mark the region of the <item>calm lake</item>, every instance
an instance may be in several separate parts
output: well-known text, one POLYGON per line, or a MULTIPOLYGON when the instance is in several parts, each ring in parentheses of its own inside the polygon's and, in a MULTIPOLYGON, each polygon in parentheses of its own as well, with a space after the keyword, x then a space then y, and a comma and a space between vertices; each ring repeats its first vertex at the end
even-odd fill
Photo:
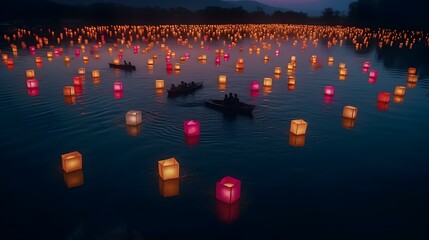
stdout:
POLYGON ((423 32, 284 25, 237 25, 207 26, 89 27, 77 29, 21 29, 13 35, 3 35, 0 43, 3 62, 0 66, 1 157, 0 192, 2 198, 0 235, 2 239, 315 239, 429 239, 429 85, 428 34, 423 32), (226 114, 204 106, 204 99, 221 99, 230 92, 238 94, 240 101, 256 105, 252 116, 226 114), (235 203, 228 204, 216 199, 216 185, 225 175, 241 180, 241 196, 235 203), (180 179, 162 180, 158 172, 158 161, 174 157, 180 165, 180 179), (179 85, 181 81, 204 82, 204 87, 188 95, 169 98, 167 92, 171 84, 179 85), (77 150, 82 156, 82 169, 68 173, 63 172, 62 155, 77 150), (201 135, 190 138, 183 133, 186 120, 199 121, 201 135), (291 120, 302 119, 307 123, 306 135, 296 136, 290 133, 291 120), (136 65, 136 71, 125 71, 108 67, 115 57, 136 65), (126 113, 131 110, 142 111, 142 125, 133 126, 126 125, 126 113), (64 86, 73 86, 76 76, 82 76, 82 85, 74 87, 75 96, 63 96, 64 86), (39 88, 27 88, 26 70, 34 70, 39 88), (343 108, 348 105, 358 108, 356 120, 343 118, 343 108), (380 92, 391 93, 388 103, 378 101, 380 92), (324 96, 324 86, 334 86, 334 96, 324 96), (396 86, 405 86, 405 96, 394 96, 396 86), (343 62, 347 69, 347 75, 339 76, 339 66, 343 62), (165 88, 155 89, 155 80, 164 80, 165 88), (114 91, 114 82, 122 82, 123 92, 114 91), (295 57, 295 69, 287 73, 291 57, 295 57), (251 91, 251 83, 259 82, 259 91, 251 91), (271 78, 272 87, 264 87, 264 78, 271 78), (219 84, 219 75, 226 75, 226 84, 219 84), (245 62, 242 69, 235 69, 240 58, 245 62), (92 78, 92 70, 99 70, 100 78, 92 78), (377 70, 377 78, 368 78, 372 70, 377 70), (290 75, 296 78, 295 85, 288 84, 290 75), (154 59, 153 69, 148 68, 148 59, 154 59), (172 64, 173 71, 165 70, 168 61, 172 64), (281 67, 281 75, 273 74, 276 67, 281 67), (416 68, 416 75, 409 75, 409 68, 416 68), (180 71, 174 70, 175 63, 180 64, 180 71), (43 63, 36 63, 36 57, 41 57, 43 63), (370 62, 369 68, 362 68, 365 62, 370 62), (81 67, 86 73, 78 74, 81 67))

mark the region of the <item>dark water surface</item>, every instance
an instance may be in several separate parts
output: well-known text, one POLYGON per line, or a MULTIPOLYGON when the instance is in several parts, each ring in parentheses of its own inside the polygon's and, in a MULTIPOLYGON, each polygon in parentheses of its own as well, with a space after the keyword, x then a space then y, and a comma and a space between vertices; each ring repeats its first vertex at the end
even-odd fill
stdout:
POLYGON ((147 54, 140 53, 148 44, 138 40, 129 45, 121 44, 110 54, 108 50, 114 43, 108 42, 96 51, 101 58, 95 59, 89 48, 97 43, 91 40, 78 58, 73 52, 81 45, 59 44, 65 50, 49 62, 45 53, 54 50, 46 46, 36 50, 36 56, 43 56, 43 66, 36 66, 35 56, 19 46, 15 57, 8 46, 1 50, 15 59, 13 68, 0 64, 1 160, 0 189, 1 199, 1 239, 295 239, 429 239, 429 233, 429 119, 429 78, 423 74, 426 59, 399 62, 416 50, 404 50, 386 53, 374 46, 364 52, 356 50, 354 45, 338 44, 328 48, 325 43, 311 44, 302 52, 300 43, 294 46, 292 39, 265 40, 272 48, 264 49, 262 43, 246 38, 230 49, 220 41, 206 42, 203 49, 191 39, 193 50, 170 39, 165 44, 177 55, 170 61, 174 64, 187 52, 191 57, 182 63, 180 73, 168 74, 165 69, 165 51, 156 42, 147 54), (229 116, 205 107, 201 100, 212 98, 222 99, 229 92, 238 93, 241 101, 257 105, 252 116, 229 116), (215 183, 228 174, 242 181, 241 199, 232 206, 218 202, 215 197, 215 183), (157 161, 175 156, 180 165, 180 179, 169 183, 178 195, 163 197, 163 183, 158 176, 157 161), (167 98, 167 91, 156 93, 155 79, 165 79, 165 87, 184 81, 204 81, 204 88, 184 97, 167 98), (79 150, 83 157, 83 170, 75 173, 78 187, 67 188, 67 179, 73 178, 62 171, 61 154, 79 150), (304 146, 294 147, 288 130, 292 119, 304 119, 308 124, 304 146), (63 97, 63 86, 73 85, 73 77, 78 75, 78 68, 86 68, 85 80, 80 93, 73 100, 63 97), (138 67, 134 72, 117 71, 107 66, 117 54, 123 48, 123 58, 138 67), (195 139, 184 137, 183 122, 191 118, 201 123, 201 136, 195 139), (345 105, 358 106, 358 115, 353 128, 343 127, 342 110, 345 105), (143 111, 143 122, 140 128, 125 126, 125 113, 133 109, 143 111), (34 96, 26 89, 26 69, 34 69, 40 86, 38 95, 34 96), (292 55, 297 56, 295 89, 288 88, 286 67, 292 55), (273 77, 273 86, 256 94, 250 92, 250 81, 262 81, 264 77, 273 77), (364 61, 371 62, 371 68, 379 71, 375 84, 368 83, 368 73, 361 70, 364 61), (398 84, 407 87, 403 102, 393 102, 393 91, 398 84), (378 92, 391 92, 391 100, 386 108, 377 104, 378 92), (416 85, 407 83, 408 67, 416 67, 419 77, 416 85), (229 62, 222 59, 219 67, 215 65, 215 49, 230 53, 229 62), (335 86, 335 94, 331 102, 325 101, 323 91, 325 85, 335 86), (115 97, 113 86, 114 81, 122 81, 124 89, 122 98, 115 97), (339 80, 338 65, 341 61, 347 64, 348 74, 345 80, 339 80), (235 60, 244 57, 245 66, 242 72, 235 72, 235 60), (148 70, 147 60, 154 54, 159 55, 152 72, 148 70), (219 89, 218 78, 220 74, 227 74, 226 90, 219 89), (101 79, 95 82, 90 74, 93 69, 100 70, 101 79), (311 55, 317 55, 321 66, 316 67, 310 63, 311 55), (277 80, 273 73, 276 66, 282 67, 283 72, 277 80), (201 53, 208 56, 204 64, 196 59, 201 53), (247 52, 253 46, 261 49, 261 54, 247 52), (333 65, 328 65, 328 56, 335 57, 333 65), (72 58, 67 66, 63 60, 66 55, 72 58), (137 54, 132 52, 135 44, 141 47, 137 54), (90 56, 87 64, 82 61, 82 55, 90 56), (269 61, 264 63, 264 55, 269 55, 269 61))

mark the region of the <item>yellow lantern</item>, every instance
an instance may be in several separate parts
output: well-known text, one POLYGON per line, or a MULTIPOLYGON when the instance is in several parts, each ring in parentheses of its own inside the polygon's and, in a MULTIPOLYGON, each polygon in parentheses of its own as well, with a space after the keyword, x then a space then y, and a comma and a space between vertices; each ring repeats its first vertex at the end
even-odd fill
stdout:
POLYGON ((272 85, 272 78, 264 78, 263 81, 263 86, 266 87, 271 87, 272 85))
POLYGON ((290 126, 290 133, 297 135, 302 135, 306 134, 307 124, 303 119, 295 119, 297 120, 292 120, 290 126))
POLYGON ((294 64, 290 62, 290 63, 287 64, 287 67, 288 71, 293 71, 294 69, 294 64))
POLYGON ((334 61, 334 57, 330 56, 332 57, 328 57, 328 63, 333 63, 334 61))
POLYGON ((69 189, 77 187, 83 185, 84 183, 83 171, 81 170, 75 170, 77 171, 69 172, 70 173, 63 172, 64 180, 66 185, 69 189))
POLYGON ((69 61, 70 63, 70 57, 69 56, 65 56, 64 58, 64 62, 68 63, 69 61))
POLYGON ((290 62, 295 62, 296 60, 296 56, 292 55, 294 56, 291 56, 290 60, 292 61, 290 62))
POLYGON ((179 195, 179 178, 164 180, 160 177, 159 178, 159 188, 160 194, 164 197, 171 197, 179 195))
POLYGON ((78 70, 78 74, 81 75, 85 75, 85 68, 79 68, 78 70))
POLYGON ((158 166, 159 176, 164 180, 174 179, 179 178, 179 164, 175 158, 169 158, 167 159, 158 161, 158 166))
POLYGON ((99 78, 100 77, 100 73, 99 70, 92 70, 92 77, 95 78, 99 78))
POLYGON ((353 106, 347 105, 348 106, 344 106, 343 111, 343 116, 344 118, 355 119, 357 116, 358 109, 357 108, 353 106))
POLYGON ((62 167, 63 171, 67 173, 79 170, 83 169, 82 168, 82 155, 77 151, 73 151, 75 152, 72 152, 61 155, 62 161, 62 167))
POLYGON ((142 122, 142 112, 137 110, 131 110, 126 113, 126 125, 135 126, 140 125, 142 122))
POLYGON ((267 55, 264 56, 264 61, 269 61, 269 56, 267 55))
POLYGON ((53 56, 53 52, 47 52, 47 56, 48 58, 52 58, 53 56))
POLYGON ((347 68, 340 68, 339 71, 339 75, 342 76, 346 76, 347 74, 347 68))
POLYGON ((346 64, 344 63, 339 63, 339 69, 341 69, 346 68, 346 64))
POLYGON ((288 76, 288 85, 295 85, 296 81, 296 78, 293 76, 288 76))
POLYGON ((158 89, 163 89, 164 87, 164 80, 156 80, 155 85, 157 90, 158 89))
POLYGON ((75 91, 74 86, 65 86, 63 90, 64 97, 65 96, 73 96, 75 95, 75 91))
POLYGON ((120 62, 119 58, 115 58, 114 57, 113 62, 115 65, 119 65, 120 63, 120 62))
POLYGON ((227 79, 226 75, 219 75, 218 79, 218 83, 221 84, 226 84, 227 80, 227 79))
POLYGON ((154 63, 154 59, 153 58, 149 58, 147 61, 148 66, 149 65, 153 65, 154 63))
POLYGON ((175 63, 174 68, 175 71, 180 71, 181 68, 180 63, 175 63))
POLYGON ((89 60, 88 56, 84 56, 82 57, 84 62, 88 62, 89 60))
POLYGON ((281 74, 281 67, 275 67, 274 72, 275 75, 277 75, 281 74))
POLYGON ((396 86, 394 91, 394 95, 397 96, 404 96, 405 94, 406 87, 404 86, 396 86))
POLYGON ((35 71, 32 69, 28 69, 30 70, 26 70, 26 77, 29 78, 34 78, 35 76, 35 71))

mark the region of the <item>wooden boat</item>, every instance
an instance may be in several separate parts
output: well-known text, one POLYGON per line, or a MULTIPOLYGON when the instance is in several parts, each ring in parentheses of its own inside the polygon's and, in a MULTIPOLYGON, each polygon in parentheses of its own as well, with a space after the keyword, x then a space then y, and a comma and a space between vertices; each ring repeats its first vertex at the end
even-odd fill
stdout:
POLYGON ((119 64, 109 63, 110 68, 115 68, 124 70, 129 71, 137 70, 135 69, 137 68, 133 65, 123 64, 119 64))
POLYGON ((231 104, 225 103, 225 101, 223 100, 217 100, 212 99, 208 100, 204 100, 205 106, 221 111, 225 113, 236 114, 240 114, 251 115, 255 107, 255 105, 243 103, 242 102, 231 104))
POLYGON ((187 87, 180 86, 180 85, 173 89, 171 89, 171 88, 167 90, 168 94, 168 97, 174 97, 182 95, 186 95, 191 93, 203 87, 203 82, 197 82, 193 84, 194 85, 188 83, 187 86, 187 87))

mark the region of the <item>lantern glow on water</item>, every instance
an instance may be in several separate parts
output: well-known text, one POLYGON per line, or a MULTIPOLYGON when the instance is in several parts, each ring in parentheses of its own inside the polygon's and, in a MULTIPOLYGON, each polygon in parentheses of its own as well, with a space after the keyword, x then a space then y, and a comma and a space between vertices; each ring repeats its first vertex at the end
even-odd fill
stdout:
POLYGON ((158 163, 158 172, 160 177, 164 180, 175 179, 179 178, 179 165, 178 161, 174 158, 167 158, 169 159, 159 160, 158 163))
POLYGON ((190 136, 199 136, 200 134, 200 123, 198 121, 194 120, 188 120, 184 121, 184 131, 185 135, 190 136))
POLYGON ((228 204, 231 204, 235 202, 240 198, 241 192, 241 181, 235 178, 228 176, 226 176, 216 183, 216 198, 219 200, 228 204))
POLYGON ((75 152, 72 152, 61 155, 62 163, 62 167, 63 171, 67 173, 79 170, 83 169, 82 168, 82 155, 77 151, 73 151, 75 152))
POLYGON ((63 172, 64 181, 68 189, 69 189, 81 186, 84 184, 84 179, 83 172, 80 168, 80 170, 78 170, 70 172, 63 172))
POLYGON ((159 178, 159 188, 160 194, 164 197, 173 197, 179 195, 179 178, 164 180, 160 177, 159 178))
POLYGON ((289 136, 289 145, 296 147, 301 147, 305 145, 305 134, 301 135, 296 135, 292 133, 290 133, 289 136))

